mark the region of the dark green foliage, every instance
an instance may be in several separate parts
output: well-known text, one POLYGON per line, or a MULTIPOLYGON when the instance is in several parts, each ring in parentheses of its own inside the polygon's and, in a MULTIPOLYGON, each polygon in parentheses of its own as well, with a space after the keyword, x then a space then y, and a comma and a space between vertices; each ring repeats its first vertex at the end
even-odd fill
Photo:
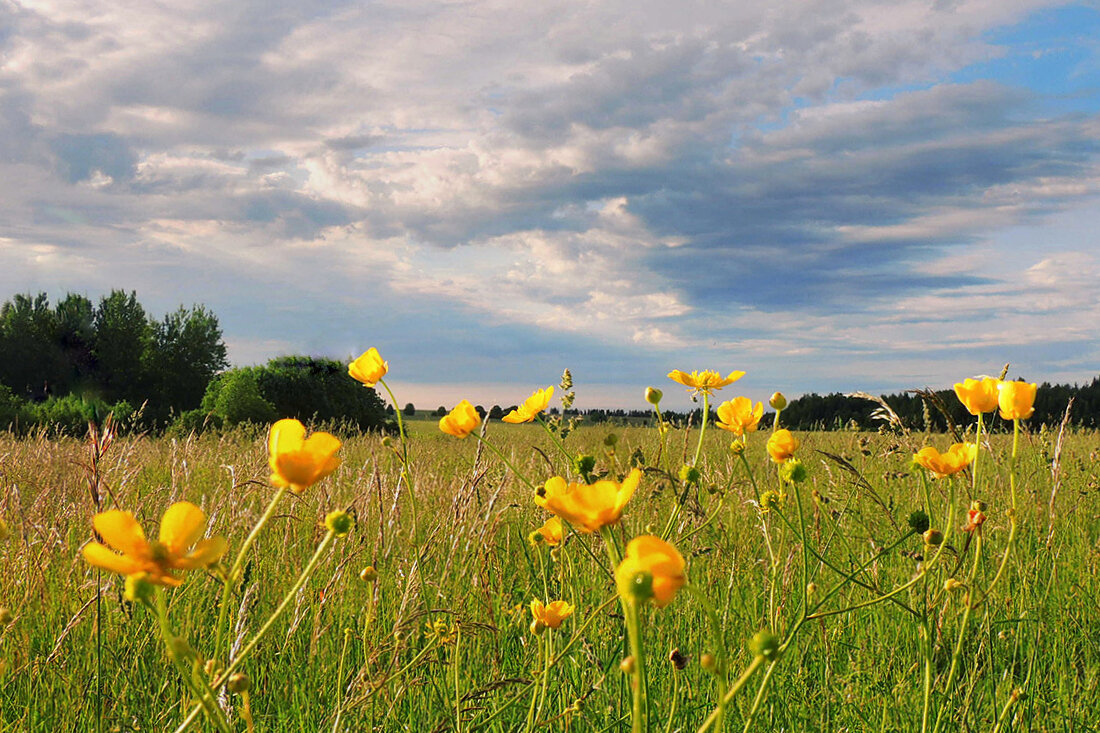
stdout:
MULTIPOLYGON (((248 422, 261 424, 272 422, 278 418, 275 406, 261 394, 256 372, 259 368, 252 367, 232 370, 220 375, 210 383, 203 398, 200 413, 217 415, 218 422, 233 425, 248 422)), ((198 421, 198 416, 191 416, 190 421, 198 421)))
POLYGON ((403 409, 403 413, 407 416, 415 416, 416 409, 413 403, 407 403, 403 409))
POLYGON ((167 429, 165 434, 170 437, 183 438, 193 433, 198 434, 208 430, 217 430, 223 427, 225 423, 224 419, 216 413, 201 409, 187 410, 179 416, 167 429))
POLYGON ((102 423, 108 414, 112 415, 120 429, 124 430, 128 427, 134 411, 132 405, 124 400, 111 405, 97 399, 70 394, 62 397, 51 397, 42 402, 28 405, 24 412, 30 424, 46 427, 50 434, 83 437, 87 432, 89 422, 102 423))
MULTIPOLYGON (((142 427, 161 427, 175 414, 198 407, 210 379, 228 364, 217 317, 200 305, 188 310, 182 307, 158 321, 150 318, 134 293, 117 290, 102 298, 97 308, 86 296, 69 293, 51 309, 46 293, 16 295, 0 309, 0 384, 6 385, 15 397, 32 403, 19 422, 41 420, 75 427, 84 411, 100 409, 77 405, 99 405, 123 402, 141 406, 142 427), (51 405, 38 407, 52 398, 51 405), (74 400, 61 400, 73 394, 74 400)), ((0 427, 13 423, 0 410, 0 427)))
POLYGON ((497 405, 493 405, 490 409, 488 413, 488 418, 492 420, 500 420, 505 414, 501 406, 497 405))
POLYGON ((268 417, 261 419, 251 416, 244 419, 264 422, 282 418, 294 418, 304 421, 326 421, 345 422, 361 430, 387 429, 386 408, 374 389, 365 387, 351 378, 344 363, 330 359, 300 356, 275 358, 263 366, 234 369, 221 375, 212 382, 203 399, 203 409, 214 412, 230 423, 239 422, 234 417, 257 414, 249 411, 263 409, 256 396, 274 410, 268 417), (258 387, 258 392, 251 393, 250 382, 258 387))

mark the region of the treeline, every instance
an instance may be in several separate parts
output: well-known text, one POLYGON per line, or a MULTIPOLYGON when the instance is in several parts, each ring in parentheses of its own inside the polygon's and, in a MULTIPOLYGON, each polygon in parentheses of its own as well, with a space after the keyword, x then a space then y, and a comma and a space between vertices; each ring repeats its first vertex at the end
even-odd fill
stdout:
POLYGON ((101 418, 108 412, 128 418, 136 414, 145 427, 160 427, 182 412, 199 406, 211 377, 227 366, 226 350, 216 315, 201 306, 181 308, 158 319, 148 314, 133 292, 115 290, 95 304, 83 295, 70 293, 51 307, 47 294, 18 294, 0 307, 0 424, 23 426, 38 424, 85 426, 88 419, 101 418))
POLYGON ((85 296, 70 293, 52 307, 46 294, 17 295, 0 307, 0 427, 24 433, 43 425, 53 432, 83 436, 90 420, 101 421, 110 413, 124 428, 181 433, 251 422, 263 425, 284 417, 340 423, 346 428, 364 430, 388 427, 385 407, 377 393, 348 377, 345 363, 330 359, 296 356, 274 358, 265 365, 227 370, 227 353, 217 317, 203 306, 182 307, 158 319, 149 315, 134 293, 115 290, 95 304, 85 296))

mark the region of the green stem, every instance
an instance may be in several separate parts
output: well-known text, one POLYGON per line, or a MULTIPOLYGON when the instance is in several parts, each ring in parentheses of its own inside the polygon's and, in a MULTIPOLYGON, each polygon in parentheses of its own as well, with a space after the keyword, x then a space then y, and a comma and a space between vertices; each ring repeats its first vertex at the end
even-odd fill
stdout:
POLYGON ((337 710, 332 731, 338 733, 343 711, 344 690, 343 683, 345 667, 345 662, 350 641, 353 635, 352 629, 345 629, 344 640, 338 667, 338 674, 336 680, 336 706, 337 710))
POLYGON ((702 419, 697 446, 692 463, 692 467, 698 467, 699 462, 703 445, 703 441, 709 419, 709 393, 705 392, 703 394, 702 419))
MULTIPOLYGON (((722 703, 727 706, 744 687, 755 672, 764 664, 765 660, 764 656, 756 656, 738 679, 734 683, 722 698, 722 703)), ((704 733, 717 721, 720 714, 719 708, 716 708, 704 721, 696 733, 704 733)))
POLYGON ((229 733, 230 728, 210 689, 205 682, 200 686, 196 683, 196 679, 186 667, 180 653, 180 647, 184 647, 186 643, 177 638, 171 627, 168 617, 166 604, 162 590, 158 586, 154 593, 155 603, 150 606, 158 620, 162 637, 165 644, 167 653, 185 685, 198 700, 197 709, 205 712, 211 724, 223 733, 229 733))
POLYGON ((474 437, 496 454, 516 476, 522 480, 532 491, 537 491, 537 488, 524 474, 517 470, 510 460, 498 449, 491 443, 475 432, 473 432, 474 437))
POLYGON ((550 427, 548 423, 539 415, 535 415, 535 419, 544 429, 551 438, 556 446, 565 458, 568 464, 572 464, 573 458, 568 452, 561 441, 550 427))
POLYGON ((699 588, 692 584, 688 584, 684 587, 701 604, 708 619, 715 646, 716 668, 716 694, 718 698, 716 710, 718 729, 723 730, 727 702, 724 696, 725 689, 728 684, 728 666, 726 645, 716 611, 706 595, 699 588))
POLYGON ((414 484, 409 463, 408 439, 403 425, 402 412, 394 394, 383 378, 377 382, 383 386, 390 398, 397 420, 402 451, 400 458, 402 465, 402 471, 410 497, 410 503, 412 510, 414 546, 419 542, 418 524, 418 503, 416 497, 414 484))

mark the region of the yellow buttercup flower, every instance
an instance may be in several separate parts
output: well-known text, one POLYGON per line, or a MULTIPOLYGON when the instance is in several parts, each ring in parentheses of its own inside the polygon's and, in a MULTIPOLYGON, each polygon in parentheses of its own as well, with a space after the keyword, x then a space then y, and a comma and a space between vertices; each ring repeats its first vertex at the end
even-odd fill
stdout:
POLYGON ((501 419, 505 422, 516 424, 533 421, 538 414, 547 409, 554 392, 554 386, 545 389, 537 390, 517 408, 511 411, 501 419))
POLYGON ((685 565, 684 559, 674 546, 656 536, 646 535, 632 539, 627 545, 624 558, 616 571, 616 584, 622 597, 643 600, 648 596, 659 607, 664 607, 672 601, 679 589, 686 584, 685 565))
POLYGON ((718 420, 716 424, 719 428, 730 431, 737 435, 743 435, 748 432, 752 432, 756 430, 759 422, 763 415, 763 403, 758 401, 754 407, 750 399, 746 397, 738 397, 733 400, 722 403, 717 409, 718 420))
POLYGON ((936 448, 929 446, 921 449, 914 457, 914 461, 931 472, 934 478, 942 478, 959 472, 971 464, 978 454, 978 445, 968 443, 956 443, 945 453, 941 454, 936 448))
POLYGON ((559 628, 563 621, 574 613, 575 607, 564 600, 557 600, 545 605, 539 600, 534 600, 529 604, 533 618, 531 629, 534 633, 540 633, 542 629, 549 628, 554 629, 559 628))
POLYGON ((766 449, 774 463, 782 463, 792 457, 800 445, 800 441, 792 435, 790 431, 786 429, 781 429, 774 432, 768 440, 766 449))
POLYGON ((998 405, 998 388, 1001 380, 991 377, 984 377, 979 380, 968 378, 961 383, 954 384, 954 390, 961 403, 965 406, 969 413, 976 416, 996 409, 998 405))
POLYGON ((464 399, 452 409, 449 414, 439 420, 440 431, 459 438, 464 438, 479 427, 481 423, 481 419, 473 405, 464 399))
POLYGON ((383 360, 376 348, 372 347, 348 365, 348 372, 351 377, 369 387, 374 387, 377 382, 385 376, 388 371, 388 362, 383 360))
POLYGON ((724 378, 717 372, 711 370, 693 371, 689 374, 680 370, 673 370, 666 375, 672 380, 691 388, 693 394, 709 394, 736 381, 745 375, 745 371, 734 371, 724 378))
POLYGON ((621 484, 607 479, 590 484, 568 483, 561 477, 552 477, 537 492, 534 502, 587 533, 598 532, 602 527, 618 523, 625 506, 639 485, 642 473, 636 467, 621 484))
POLYGON ((172 571, 196 569, 217 563, 227 550, 227 544, 223 536, 201 539, 205 532, 207 520, 201 509, 190 502, 179 502, 171 505, 162 517, 158 539, 154 541, 147 540, 141 526, 130 512, 115 510, 99 513, 93 519, 93 527, 107 544, 92 541, 83 547, 83 557, 90 565, 127 576, 143 573, 148 582, 164 586, 178 586, 182 582, 172 571))
POLYGON ((544 541, 551 546, 556 546, 561 544, 563 539, 563 526, 560 518, 555 516, 548 519, 542 526, 530 533, 529 540, 533 542, 544 541))
POLYGON ((335 454, 341 445, 341 441, 327 432, 315 432, 306 440, 304 424, 295 419, 283 419, 272 425, 269 435, 269 465, 271 470, 270 483, 279 488, 289 487, 293 493, 300 493, 331 473, 339 466, 341 461, 335 454))
POLYGON ((1001 417, 1006 420, 1021 420, 1029 418, 1034 412, 1033 406, 1037 391, 1037 385, 1033 383, 1027 383, 1019 381, 1007 381, 999 383, 998 401, 1001 417))

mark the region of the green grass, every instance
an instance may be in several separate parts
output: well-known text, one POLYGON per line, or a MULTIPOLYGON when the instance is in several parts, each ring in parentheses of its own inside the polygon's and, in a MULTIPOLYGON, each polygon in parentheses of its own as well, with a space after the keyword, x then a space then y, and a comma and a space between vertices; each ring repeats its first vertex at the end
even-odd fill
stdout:
MULTIPOLYGON (((615 592, 598 538, 574 537, 552 558, 546 546, 530 546, 526 536, 547 517, 532 503, 530 490, 485 449, 475 465, 478 443, 442 435, 431 420, 413 420, 409 424, 420 538, 413 542, 412 499, 393 454, 374 436, 350 438, 342 449, 343 465, 333 475, 283 506, 255 544, 242 588, 231 597, 230 617, 246 637, 264 623, 324 536, 323 517, 334 508, 352 507, 359 527, 324 557, 318 570, 243 667, 252 681, 251 706, 258 731, 330 731, 342 699, 342 728, 350 731, 523 730, 537 652, 526 606, 532 599, 572 601, 578 610, 553 636, 556 650, 615 592), (440 618, 459 627, 457 644, 435 644, 425 625, 440 618), (367 564, 379 570, 375 618, 368 624, 369 586, 357 577, 367 564), (345 628, 352 631, 343 678, 338 673, 345 628)), ((152 613, 122 600, 123 578, 101 574, 101 659, 97 676, 96 573, 79 558, 94 514, 86 479, 87 444, 80 441, 0 438, 0 513, 12 534, 0 547, 0 600, 16 617, 0 634, 0 730, 96 730, 96 689, 103 689, 103 730, 173 730, 188 712, 187 692, 165 654, 152 613)), ((928 611, 932 633, 933 713, 945 707, 945 730, 991 730, 1014 687, 1025 691, 1001 731, 1097 731, 1100 664, 1100 505, 1097 462, 1100 439, 1088 433, 1066 435, 1051 514, 1053 433, 1025 435, 1019 466, 1019 534, 1006 576, 971 618, 950 700, 943 690, 962 614, 962 593, 940 594, 935 605, 926 605, 948 574, 898 595, 909 608, 928 611)), ((920 731, 924 659, 919 618, 895 603, 886 602, 806 623, 777 667, 755 730, 920 731)), ((735 678, 751 661, 746 642, 776 614, 780 635, 798 618, 803 591, 800 539, 769 514, 777 565, 770 565, 751 484, 729 446, 730 435, 707 433, 701 491, 693 491, 671 538, 687 560, 689 577, 716 607, 735 678), (685 538, 717 510, 713 524, 685 538)), ((906 533, 906 516, 923 503, 919 479, 909 461, 924 435, 812 433, 797 452, 811 473, 801 488, 809 545, 840 569, 872 560, 862 579, 885 590, 909 581, 925 548, 917 536, 875 560, 874 555, 906 533), (862 479, 817 451, 843 455, 862 479)), ((118 438, 100 466, 117 506, 134 512, 150 535, 170 502, 187 499, 201 505, 234 553, 271 498, 264 433, 242 431, 185 440, 118 438)), ((600 612, 550 676, 538 730, 630 730, 631 691, 618 665, 627 652, 621 609, 616 602, 600 612)), ((653 729, 695 730, 715 707, 715 681, 698 660, 716 649, 702 607, 682 591, 669 607, 645 612, 653 729), (666 656, 675 647, 691 657, 685 670, 676 674, 666 656), (668 720, 675 674, 680 696, 674 720, 668 720)), ((1005 547, 1010 436, 993 436, 993 454, 982 452, 978 496, 989 504, 978 582, 991 580, 1005 547)), ((652 467, 659 448, 654 429, 582 427, 565 441, 570 452, 595 454, 598 469, 622 477, 633 459, 652 467), (611 431, 620 437, 613 456, 602 441, 611 431)), ((195 572, 167 596, 176 631, 207 657, 211 655, 222 582, 211 574, 195 572)), ((563 458, 539 427, 492 424, 488 436, 534 483, 568 471, 563 458)), ((615 531, 625 540, 665 524, 677 490, 655 471, 647 475, 615 531)), ((778 487, 762 433, 751 435, 748 458, 763 489, 778 487)), ((675 472, 693 452, 695 436, 673 431, 662 465, 675 472)), ((741 730, 762 676, 758 674, 727 711, 727 730, 741 730)), ((825 606, 838 610, 875 597, 861 587, 847 586, 825 606)), ((840 576, 815 560, 807 570, 821 593, 840 576)), ((934 524, 942 527, 944 480, 932 483, 934 524)), ((964 523, 969 487, 960 478, 957 526, 964 523)), ((230 695, 231 721, 241 731, 240 698, 230 695)), ((954 534, 954 551, 962 552, 967 535, 954 534)), ((796 521, 793 497, 780 510, 796 521)), ((950 443, 944 436, 929 436, 941 450, 950 443)))

